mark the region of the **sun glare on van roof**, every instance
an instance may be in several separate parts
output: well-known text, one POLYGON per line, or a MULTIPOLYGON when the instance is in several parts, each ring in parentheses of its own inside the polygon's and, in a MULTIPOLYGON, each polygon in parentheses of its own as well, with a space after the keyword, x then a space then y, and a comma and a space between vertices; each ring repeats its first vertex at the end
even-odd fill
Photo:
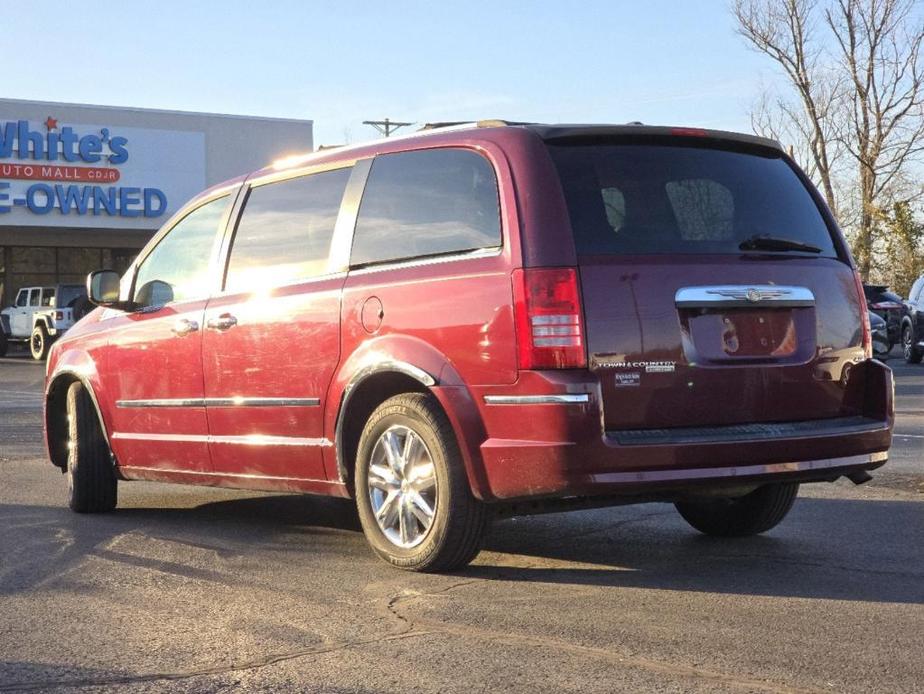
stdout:
POLYGON ((311 156, 311 152, 307 154, 303 153, 301 154, 291 155, 275 160, 271 165, 273 169, 280 170, 287 169, 304 162, 311 156))

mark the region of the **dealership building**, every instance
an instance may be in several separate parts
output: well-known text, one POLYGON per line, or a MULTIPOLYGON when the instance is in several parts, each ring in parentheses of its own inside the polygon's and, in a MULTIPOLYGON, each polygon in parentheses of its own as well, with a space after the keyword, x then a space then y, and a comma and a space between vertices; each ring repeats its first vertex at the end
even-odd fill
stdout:
POLYGON ((83 282, 88 272, 104 267, 122 272, 154 232, 191 197, 211 185, 261 167, 282 156, 313 150, 312 121, 0 99, 0 306, 9 306, 19 287, 83 282))

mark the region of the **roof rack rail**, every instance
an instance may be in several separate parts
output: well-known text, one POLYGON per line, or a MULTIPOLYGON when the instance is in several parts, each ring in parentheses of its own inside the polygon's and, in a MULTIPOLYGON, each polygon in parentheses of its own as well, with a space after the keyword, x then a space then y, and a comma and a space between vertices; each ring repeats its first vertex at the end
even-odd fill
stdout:
POLYGON ((527 122, 510 121, 502 119, 482 119, 475 121, 448 121, 425 123, 418 131, 422 131, 453 127, 465 126, 467 125, 481 128, 511 126, 526 125, 531 124, 527 122))
POLYGON ((419 131, 424 131, 464 125, 472 124, 472 121, 442 121, 438 122, 426 123, 417 130, 419 131))

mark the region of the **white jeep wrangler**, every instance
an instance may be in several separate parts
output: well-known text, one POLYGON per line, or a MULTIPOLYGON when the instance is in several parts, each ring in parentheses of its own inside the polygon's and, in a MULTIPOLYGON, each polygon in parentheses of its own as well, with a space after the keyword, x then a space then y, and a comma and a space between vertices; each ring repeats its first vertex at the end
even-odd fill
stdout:
POLYGON ((13 305, 0 311, 0 357, 5 356, 9 343, 28 343, 32 357, 38 361, 46 357, 52 341, 61 335, 86 313, 90 308, 86 298, 86 289, 82 285, 68 284, 61 284, 53 286, 20 288, 13 305))

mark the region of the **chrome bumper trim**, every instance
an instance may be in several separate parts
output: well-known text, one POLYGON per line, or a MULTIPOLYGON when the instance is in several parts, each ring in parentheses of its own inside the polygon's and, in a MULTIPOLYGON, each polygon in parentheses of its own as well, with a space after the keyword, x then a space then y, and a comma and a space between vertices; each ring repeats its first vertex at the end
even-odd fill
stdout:
POLYGON ((521 396, 511 395, 488 395, 484 396, 484 403, 491 405, 513 405, 536 404, 584 404, 589 402, 589 394, 559 394, 537 395, 525 395, 521 396))
POLYGON ((885 463, 888 459, 887 451, 869 454, 843 457, 760 465, 734 466, 711 468, 691 468, 628 472, 600 473, 592 476, 593 482, 601 484, 624 483, 641 483, 699 481, 701 480, 742 478, 767 475, 806 472, 885 463))

